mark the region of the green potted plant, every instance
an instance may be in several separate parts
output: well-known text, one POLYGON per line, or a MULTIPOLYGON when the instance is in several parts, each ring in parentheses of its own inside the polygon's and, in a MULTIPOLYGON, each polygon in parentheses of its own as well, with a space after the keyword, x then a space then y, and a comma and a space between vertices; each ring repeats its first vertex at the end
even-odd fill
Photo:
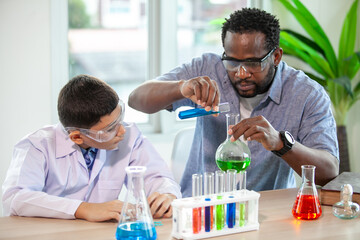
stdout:
POLYGON ((305 73, 319 83, 326 89, 331 99, 334 112, 334 116, 337 124, 337 129, 340 157, 340 172, 345 171, 349 171, 349 164, 347 140, 346 125, 346 118, 348 112, 355 102, 360 99, 360 78, 358 73, 360 66, 360 51, 355 51, 355 44, 357 36, 357 9, 359 0, 355 0, 351 6, 344 21, 340 37, 338 55, 336 56, 335 52, 327 36, 318 22, 304 5, 298 0, 278 0, 284 5, 286 9, 290 11, 307 33, 309 37, 288 29, 282 29, 280 35, 280 47, 284 50, 284 54, 293 56, 307 63, 316 73, 313 74, 308 72, 305 73))

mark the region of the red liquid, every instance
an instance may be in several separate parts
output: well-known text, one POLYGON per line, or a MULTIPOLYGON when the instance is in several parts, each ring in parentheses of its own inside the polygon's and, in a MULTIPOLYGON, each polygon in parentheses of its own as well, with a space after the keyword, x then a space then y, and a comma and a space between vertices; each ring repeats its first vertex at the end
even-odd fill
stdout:
POLYGON ((322 212, 319 200, 317 196, 309 195, 298 195, 293 207, 292 212, 293 216, 298 219, 309 220, 317 219, 321 216, 322 212))
POLYGON ((201 230, 201 207, 197 208, 193 208, 193 233, 195 234, 200 232, 201 230))

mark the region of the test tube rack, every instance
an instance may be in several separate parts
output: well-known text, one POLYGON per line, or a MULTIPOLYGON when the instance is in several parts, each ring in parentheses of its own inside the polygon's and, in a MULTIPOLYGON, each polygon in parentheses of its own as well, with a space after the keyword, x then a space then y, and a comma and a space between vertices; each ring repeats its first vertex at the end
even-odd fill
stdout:
MULTIPOLYGON (((177 199, 172 202, 173 212, 172 236, 178 239, 199 239, 219 236, 243 232, 255 230, 259 230, 258 215, 258 203, 260 194, 254 191, 244 190, 239 190, 237 191, 221 193, 221 199, 218 199, 219 194, 214 194, 206 196, 177 199), (222 204, 227 204, 229 203, 237 203, 236 218, 236 223, 233 228, 229 228, 225 225, 221 230, 217 230, 215 226, 210 232, 205 232, 203 224, 200 233, 193 233, 192 222, 192 208, 202 208, 210 206, 214 206, 222 204), (245 204, 246 208, 245 222, 241 227, 239 223, 239 212, 240 204, 245 204), (207 198, 210 198, 210 201, 206 201, 207 198)), ((202 222, 204 222, 204 215, 202 212, 202 222)))

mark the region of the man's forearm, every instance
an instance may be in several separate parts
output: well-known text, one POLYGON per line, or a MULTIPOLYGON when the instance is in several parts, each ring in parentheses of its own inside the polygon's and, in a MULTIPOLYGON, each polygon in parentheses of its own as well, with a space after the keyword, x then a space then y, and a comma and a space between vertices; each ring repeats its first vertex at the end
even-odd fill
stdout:
POLYGON ((180 91, 179 82, 181 81, 159 81, 153 80, 145 83, 141 85, 132 92, 129 96, 128 102, 129 106, 137 110, 147 113, 154 113, 163 109, 167 109, 174 102, 183 98, 183 96, 180 91))
POLYGON ((315 175, 315 183, 322 186, 337 176, 339 172, 339 163, 337 159, 331 154, 324 150, 313 149, 305 146, 297 142, 296 142, 291 150, 287 153, 283 155, 283 159, 301 176, 302 172, 301 169, 301 165, 312 165, 316 166, 315 175))

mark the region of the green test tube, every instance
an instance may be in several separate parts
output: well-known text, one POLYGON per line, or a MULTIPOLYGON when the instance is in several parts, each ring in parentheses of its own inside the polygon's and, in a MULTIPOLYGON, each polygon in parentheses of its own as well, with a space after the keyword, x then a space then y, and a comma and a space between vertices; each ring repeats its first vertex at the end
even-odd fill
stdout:
MULTIPOLYGON (((245 226, 246 220, 246 203, 244 202, 239 202, 239 226, 241 227, 245 226)), ((239 190, 244 191, 246 190, 246 171, 244 170, 239 172, 239 190)))
MULTIPOLYGON (((220 170, 219 170, 215 172, 215 191, 217 195, 217 199, 222 199, 224 190, 224 172, 220 170)), ((224 204, 218 204, 220 205, 216 205, 215 210, 216 213, 215 220, 216 229, 218 230, 222 230, 224 228, 225 220, 225 208, 224 204)))

